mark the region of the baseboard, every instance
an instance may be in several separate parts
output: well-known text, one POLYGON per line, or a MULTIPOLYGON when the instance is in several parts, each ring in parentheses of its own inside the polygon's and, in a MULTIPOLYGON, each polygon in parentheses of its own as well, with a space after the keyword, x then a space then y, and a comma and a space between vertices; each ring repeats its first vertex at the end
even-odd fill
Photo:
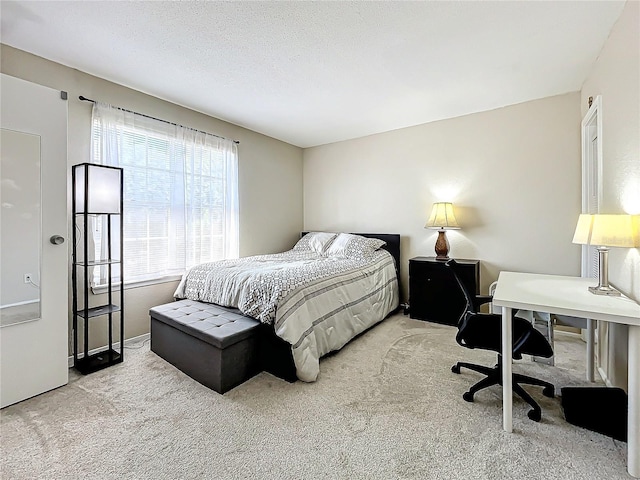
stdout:
POLYGON ((569 337, 578 338, 586 342, 586 340, 582 337, 581 333, 577 332, 562 330, 559 329, 554 327, 554 335, 557 336, 565 336, 569 337))
MULTIPOLYGON (((150 332, 145 334, 127 339, 124 342, 125 348, 134 344, 141 343, 150 340, 150 332)), ((106 345, 101 347, 96 348, 89 351, 89 355, 95 354, 102 350, 104 350, 108 347, 106 345)), ((68 356, 68 367, 71 368, 73 367, 73 356, 68 356)), ((120 341, 113 344, 113 349, 120 350, 120 341)))
POLYGON ((11 308, 18 306, 31 305, 29 304, 39 303, 41 299, 32 299, 34 300, 30 300, 18 302, 10 304, 0 305, 0 309, 11 308))

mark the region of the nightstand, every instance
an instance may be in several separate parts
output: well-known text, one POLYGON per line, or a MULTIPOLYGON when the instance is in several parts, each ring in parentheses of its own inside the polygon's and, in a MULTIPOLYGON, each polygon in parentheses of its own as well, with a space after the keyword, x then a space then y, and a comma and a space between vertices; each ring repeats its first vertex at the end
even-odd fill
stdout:
MULTIPOLYGON (((416 257, 409 260, 409 287, 410 305, 409 309, 411 318, 450 325, 456 325, 466 305, 464 296, 450 269, 445 265, 445 261, 437 260, 433 257, 416 257)), ((455 259, 462 267, 462 280, 472 292, 479 293, 480 275, 480 260, 455 259)))

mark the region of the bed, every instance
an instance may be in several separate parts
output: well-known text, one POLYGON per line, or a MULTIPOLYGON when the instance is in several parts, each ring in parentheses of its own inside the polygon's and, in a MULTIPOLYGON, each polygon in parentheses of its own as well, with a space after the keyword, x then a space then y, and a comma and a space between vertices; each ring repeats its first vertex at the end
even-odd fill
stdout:
POLYGON ((261 322, 261 363, 263 369, 288 380, 316 381, 319 371, 319 359, 326 354, 338 350, 351 340, 381 321, 398 308, 399 300, 399 272, 400 236, 391 234, 338 234, 322 232, 304 232, 292 250, 278 254, 256 256, 208 263, 193 267, 184 275, 174 295, 176 299, 187 299, 234 309, 261 322))

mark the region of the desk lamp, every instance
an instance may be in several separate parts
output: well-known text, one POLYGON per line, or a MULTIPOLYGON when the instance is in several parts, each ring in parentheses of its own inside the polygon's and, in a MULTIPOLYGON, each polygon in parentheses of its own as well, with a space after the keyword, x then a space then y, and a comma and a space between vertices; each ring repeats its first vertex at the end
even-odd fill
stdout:
POLYGON ((597 246, 599 256, 599 282, 597 286, 588 288, 590 292, 597 295, 620 296, 620 292, 608 284, 608 247, 623 247, 632 248, 640 245, 640 238, 638 224, 639 215, 613 214, 580 214, 572 243, 597 246))
POLYGON ((432 210, 429 218, 424 228, 435 229, 439 230, 438 237, 435 246, 436 260, 447 261, 449 258, 448 254, 449 250, 449 243, 446 236, 446 229, 460 229, 453 212, 453 208, 452 203, 446 202, 439 202, 433 204, 432 210))

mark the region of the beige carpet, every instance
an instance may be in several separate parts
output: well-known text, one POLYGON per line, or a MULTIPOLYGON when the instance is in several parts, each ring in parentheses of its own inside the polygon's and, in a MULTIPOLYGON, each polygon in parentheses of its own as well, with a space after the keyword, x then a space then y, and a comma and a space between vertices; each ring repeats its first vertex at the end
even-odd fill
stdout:
MULTIPOLYGON (((454 343, 455 328, 416 321, 397 314, 321 363, 321 376, 315 384, 288 384, 264 372, 222 396, 198 384, 145 348, 126 351, 125 363, 84 377, 72 373, 69 385, 2 410, 1 418, 1 479, 455 479, 626 479, 626 444, 568 424, 563 417, 559 399, 547 399, 535 388, 530 389, 543 408, 543 420, 536 424, 526 417, 527 405, 514 398, 514 434, 502 431, 501 390, 497 387, 478 393, 474 404, 464 402, 460 396, 479 376, 471 371, 458 376, 449 371, 453 362, 462 359, 493 365, 496 357, 490 353, 465 350, 454 343)), ((545 378, 560 386, 584 385, 584 344, 578 338, 557 335, 555 367, 520 361, 513 369, 545 378)))

